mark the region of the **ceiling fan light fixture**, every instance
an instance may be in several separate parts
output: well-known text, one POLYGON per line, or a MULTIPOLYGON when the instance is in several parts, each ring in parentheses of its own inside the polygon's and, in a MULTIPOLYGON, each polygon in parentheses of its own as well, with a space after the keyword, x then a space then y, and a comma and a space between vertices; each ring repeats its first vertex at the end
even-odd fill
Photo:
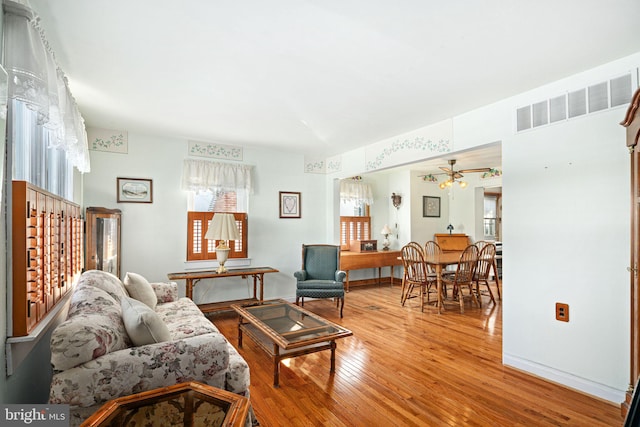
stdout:
POLYGON ((466 188, 467 184, 467 182, 463 181, 459 181, 459 186, 462 188, 466 188))

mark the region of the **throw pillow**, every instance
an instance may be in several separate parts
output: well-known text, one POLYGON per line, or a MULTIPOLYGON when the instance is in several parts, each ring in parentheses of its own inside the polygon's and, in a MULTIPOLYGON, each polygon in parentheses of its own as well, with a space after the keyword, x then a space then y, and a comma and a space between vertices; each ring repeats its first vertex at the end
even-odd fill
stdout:
POLYGON ((157 303, 157 296, 150 283, 141 275, 135 273, 127 272, 124 281, 125 287, 130 296, 144 303, 152 309, 155 310, 157 303))
POLYGON ((169 329, 159 316, 145 304, 135 299, 128 297, 124 297, 121 302, 123 321, 127 332, 132 342, 135 346, 139 346, 167 341, 171 339, 169 329))

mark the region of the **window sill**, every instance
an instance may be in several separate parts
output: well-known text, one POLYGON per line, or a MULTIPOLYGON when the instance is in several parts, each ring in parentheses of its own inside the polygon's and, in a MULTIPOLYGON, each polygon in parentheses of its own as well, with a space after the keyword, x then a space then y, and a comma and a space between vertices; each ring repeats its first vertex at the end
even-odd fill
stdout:
POLYGON ((70 289, 63 297, 36 327, 28 336, 9 337, 7 338, 5 351, 6 355, 6 361, 7 375, 10 376, 20 365, 41 340, 50 331, 65 320, 67 316, 70 299, 74 289, 70 289))

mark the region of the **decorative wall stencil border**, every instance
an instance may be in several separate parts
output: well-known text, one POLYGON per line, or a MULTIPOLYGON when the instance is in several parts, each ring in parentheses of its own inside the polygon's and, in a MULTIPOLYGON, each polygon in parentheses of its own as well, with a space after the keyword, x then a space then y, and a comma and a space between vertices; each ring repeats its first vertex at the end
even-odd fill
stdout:
POLYGON ((327 159, 327 173, 338 172, 342 170, 342 157, 340 156, 336 156, 331 158, 327 159))
POLYGON ((240 147, 211 143, 194 141, 188 140, 188 154, 193 156, 213 158, 229 160, 242 161, 243 159, 243 149, 240 147))
POLYGON ((128 152, 128 135, 127 131, 103 129, 97 128, 87 128, 88 145, 90 150, 127 154, 128 152))
POLYGON ((305 161, 305 165, 304 170, 305 173, 326 173, 325 166, 325 161, 321 160, 317 161, 308 161, 310 162, 305 161))
POLYGON ((395 154, 410 151, 418 151, 425 152, 425 154, 434 153, 446 153, 451 151, 450 143, 450 139, 441 139, 435 142, 430 139, 426 139, 423 137, 416 137, 413 139, 395 140, 390 146, 386 147, 370 161, 366 161, 366 171, 374 170, 379 168, 395 154))

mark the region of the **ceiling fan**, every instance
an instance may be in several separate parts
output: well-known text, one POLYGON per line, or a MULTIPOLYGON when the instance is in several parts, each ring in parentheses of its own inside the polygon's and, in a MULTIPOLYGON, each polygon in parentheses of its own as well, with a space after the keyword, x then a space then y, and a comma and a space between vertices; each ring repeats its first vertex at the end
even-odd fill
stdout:
POLYGON ((448 180, 439 184, 440 188, 444 189, 452 186, 454 182, 458 182, 461 188, 465 188, 467 186, 467 182, 461 180, 463 173, 489 172, 493 169, 489 168, 476 168, 456 170, 453 169, 456 162, 455 158, 448 160, 450 168, 444 167, 439 168, 445 172, 436 174, 419 175, 426 181, 437 182, 436 175, 448 175, 448 180))

